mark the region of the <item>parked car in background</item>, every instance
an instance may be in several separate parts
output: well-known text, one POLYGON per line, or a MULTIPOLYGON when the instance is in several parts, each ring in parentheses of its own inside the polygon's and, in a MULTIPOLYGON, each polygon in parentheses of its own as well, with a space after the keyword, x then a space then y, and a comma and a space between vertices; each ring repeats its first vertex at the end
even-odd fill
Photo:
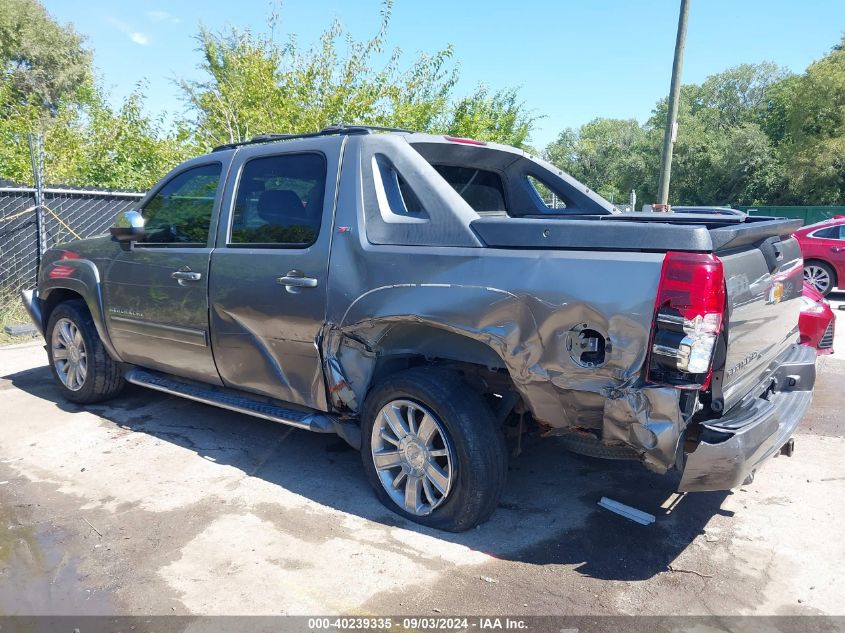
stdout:
POLYGON ((827 301, 811 284, 805 282, 802 297, 802 308, 799 319, 800 344, 814 347, 819 355, 833 353, 833 346, 835 323, 835 316, 827 301))
POLYGON ((813 285, 818 292, 826 296, 836 287, 845 286, 845 216, 839 215, 831 219, 802 228, 794 234, 800 244, 804 259, 804 277, 807 282, 813 285))

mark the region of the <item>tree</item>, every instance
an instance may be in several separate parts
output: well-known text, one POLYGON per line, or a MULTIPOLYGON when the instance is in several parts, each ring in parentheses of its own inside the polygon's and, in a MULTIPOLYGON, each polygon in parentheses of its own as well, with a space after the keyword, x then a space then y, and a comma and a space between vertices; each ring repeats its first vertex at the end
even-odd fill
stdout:
POLYGON ((83 45, 84 40, 71 26, 57 24, 36 0, 0 0, 0 61, 2 68, 0 79, 0 178, 22 183, 33 182, 27 138, 31 133, 44 135, 46 181, 52 183, 115 188, 145 188, 192 151, 186 127, 177 123, 175 133, 165 132, 163 120, 150 118, 144 112, 141 86, 117 108, 111 107, 96 84, 91 67, 91 53, 83 45))
POLYGON ((790 174, 790 193, 804 204, 842 204, 845 199, 845 46, 845 37, 839 45, 823 58, 812 64, 802 76, 792 85, 786 110, 788 117, 788 126, 784 151, 790 174))
POLYGON ((45 171, 50 181, 68 184, 116 189, 147 189, 176 164, 199 152, 188 130, 183 125, 173 133, 165 131, 163 118, 149 118, 143 111, 143 85, 139 85, 116 110, 108 105, 104 96, 99 90, 92 89, 82 106, 70 105, 60 107, 56 123, 48 129, 45 135, 46 160, 45 171))
POLYGON ((646 133, 635 119, 629 120, 597 118, 575 130, 570 128, 563 131, 556 140, 547 147, 544 153, 545 158, 574 177, 580 180, 611 201, 618 202, 627 200, 631 189, 645 187, 644 178, 648 172, 647 163, 648 152, 645 151, 646 133))
POLYGON ((770 100, 773 87, 790 77, 790 73, 785 69, 771 62, 765 62, 758 64, 742 64, 708 77, 696 91, 695 106, 691 112, 696 115, 706 110, 710 116, 712 124, 718 127, 727 128, 746 123, 759 123, 765 116, 770 100))
MULTIPOLYGON (((765 126, 771 122, 769 111, 773 94, 791 75, 770 62, 760 64, 744 64, 709 77, 700 85, 686 85, 682 87, 679 115, 679 127, 672 173, 671 198, 672 204, 705 205, 754 205, 780 199, 786 186, 782 163, 773 141, 766 133, 765 126)), ((652 147, 656 147, 657 136, 663 133, 667 105, 664 98, 657 105, 646 126, 652 147)))
POLYGON ((289 34, 282 44, 275 36, 279 16, 272 16, 268 35, 237 27, 222 35, 201 27, 198 37, 205 80, 181 82, 183 94, 194 115, 199 138, 207 146, 238 141, 267 132, 312 132, 337 122, 400 127, 417 130, 476 136, 488 140, 525 144, 536 119, 519 100, 514 88, 492 93, 482 85, 472 94, 456 101, 453 96, 458 71, 450 64, 454 52, 450 46, 433 53, 421 53, 406 67, 400 49, 394 49, 383 62, 379 60, 385 44, 393 4, 388 0, 383 4, 380 28, 375 36, 367 40, 354 40, 336 20, 323 32, 316 47, 302 48, 294 34, 289 34))
POLYGON ((79 88, 88 85, 92 77, 92 55, 83 45, 84 39, 69 25, 60 25, 49 16, 43 6, 35 0, 0 0, 0 64, 5 82, 5 98, 21 103, 32 103, 47 112, 55 114, 60 100, 72 96, 79 88))
POLYGON ((32 182, 32 174, 30 158, 27 147, 27 135, 31 132, 40 129, 40 121, 43 114, 38 106, 19 102, 17 98, 17 91, 10 78, 4 77, 0 82, 0 178, 22 183, 32 182))
POLYGON ((166 132, 162 118, 152 119, 144 114, 141 85, 116 109, 108 105, 102 92, 92 86, 78 93, 76 101, 63 100, 57 101, 55 115, 45 121, 40 106, 13 101, 14 90, 9 81, 0 82, 0 178, 22 183, 32 183, 32 173, 27 137, 31 132, 44 135, 46 181, 50 183, 122 189, 146 189, 173 166, 198 151, 187 128, 182 126, 174 132, 166 132))
POLYGON ((488 88, 482 84, 472 95, 460 99, 448 111, 449 120, 442 127, 436 123, 426 126, 421 125, 415 129, 441 131, 449 135, 502 143, 518 147, 526 148, 532 128, 537 118, 525 109, 524 105, 519 99, 517 89, 505 89, 491 94, 488 88))
MULTIPOLYGON (((674 152, 670 203, 677 205, 750 205, 782 200, 787 187, 786 173, 778 143, 767 133, 778 125, 774 112, 784 109, 789 93, 786 88, 794 78, 773 63, 741 65, 709 77, 701 85, 691 84, 682 86, 679 105, 679 130, 674 152)), ((576 130, 566 130, 545 152, 551 160, 611 200, 624 200, 632 188, 637 190, 640 199, 648 202, 656 199, 656 187, 663 133, 667 114, 667 100, 661 98, 647 122, 642 127, 635 121, 597 119, 576 130)))

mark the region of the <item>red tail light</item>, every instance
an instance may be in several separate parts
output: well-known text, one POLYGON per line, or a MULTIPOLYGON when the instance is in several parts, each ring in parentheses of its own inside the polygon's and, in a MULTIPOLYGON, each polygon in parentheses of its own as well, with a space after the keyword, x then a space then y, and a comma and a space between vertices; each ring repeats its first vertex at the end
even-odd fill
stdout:
POLYGON ((664 261, 656 300, 649 354, 647 380, 684 389, 706 389, 710 383, 714 350, 723 325, 725 306, 725 282, 722 262, 712 254, 668 252, 664 261))
POLYGON ((467 138, 448 136, 444 136, 445 139, 451 142, 470 145, 482 146, 486 146, 488 144, 486 142, 473 139, 467 138))

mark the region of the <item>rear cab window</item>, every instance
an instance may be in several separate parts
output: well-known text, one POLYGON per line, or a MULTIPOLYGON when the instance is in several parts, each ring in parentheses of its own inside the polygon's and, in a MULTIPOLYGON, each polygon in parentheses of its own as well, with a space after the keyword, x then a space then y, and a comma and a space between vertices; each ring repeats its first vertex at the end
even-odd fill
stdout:
POLYGON ((504 185, 501 177, 498 173, 469 166, 433 164, 434 169, 447 181, 472 209, 478 212, 493 212, 498 211, 507 212, 507 208, 504 185))
POLYGON ((409 143, 461 197, 474 212, 486 215, 506 215, 512 217, 527 217, 549 215, 606 215, 618 212, 611 204, 552 165, 518 150, 477 142, 471 143, 442 141, 434 136, 422 135, 417 138, 410 134, 409 143))

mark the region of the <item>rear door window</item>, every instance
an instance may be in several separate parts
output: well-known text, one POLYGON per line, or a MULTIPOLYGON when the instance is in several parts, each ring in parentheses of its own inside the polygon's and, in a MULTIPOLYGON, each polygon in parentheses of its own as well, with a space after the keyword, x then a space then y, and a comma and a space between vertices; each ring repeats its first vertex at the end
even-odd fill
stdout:
POLYGON ((230 246, 256 246, 305 247, 315 242, 319 233, 322 219, 326 179, 326 162, 322 154, 311 153, 277 155, 252 159, 245 164, 239 181, 231 229, 230 246))

